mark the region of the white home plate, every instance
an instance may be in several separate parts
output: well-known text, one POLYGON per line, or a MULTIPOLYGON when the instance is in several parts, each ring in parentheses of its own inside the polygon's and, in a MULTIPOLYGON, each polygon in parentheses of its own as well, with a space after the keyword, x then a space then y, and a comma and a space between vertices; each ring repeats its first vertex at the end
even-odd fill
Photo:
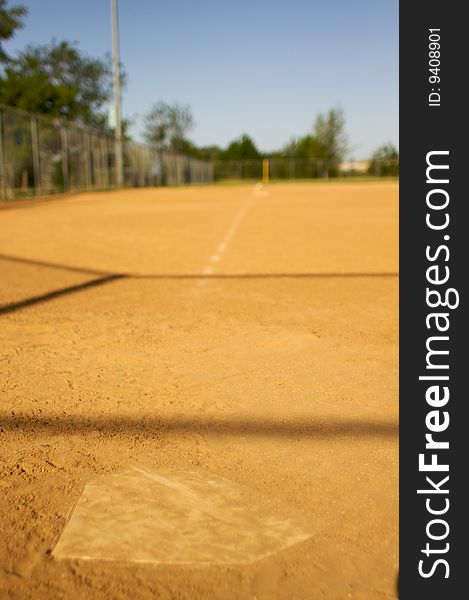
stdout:
POLYGON ((142 467, 135 467, 126 471, 104 476, 87 484, 53 552, 56 558, 98 559, 171 564, 237 564, 248 563, 307 539, 310 535, 297 519, 271 499, 256 491, 210 474, 190 472, 171 475, 157 473, 142 467))

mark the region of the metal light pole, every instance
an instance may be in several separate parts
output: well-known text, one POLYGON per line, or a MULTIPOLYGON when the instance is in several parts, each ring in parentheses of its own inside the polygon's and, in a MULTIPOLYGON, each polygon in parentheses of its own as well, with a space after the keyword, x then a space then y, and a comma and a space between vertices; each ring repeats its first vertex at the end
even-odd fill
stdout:
POLYGON ((121 92, 120 69, 119 35, 118 22, 118 13, 117 0, 111 0, 112 23, 113 41, 113 86, 115 129, 115 155, 116 183, 118 187, 123 187, 124 182, 123 171, 122 136, 121 107, 121 92))

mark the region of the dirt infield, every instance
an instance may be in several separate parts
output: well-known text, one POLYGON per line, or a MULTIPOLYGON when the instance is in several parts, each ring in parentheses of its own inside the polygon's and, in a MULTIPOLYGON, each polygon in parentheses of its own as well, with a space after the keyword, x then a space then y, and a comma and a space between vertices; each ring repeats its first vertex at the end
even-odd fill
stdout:
POLYGON ((287 184, 150 189, 91 194, 0 212, 0 326, 1 367, 0 520, 4 540, 0 552, 0 598, 43 599, 223 599, 348 599, 394 598, 397 567, 397 231, 397 183, 287 184), (116 474, 134 465, 173 474, 189 470, 199 477, 219 476, 300 515, 311 535, 307 539, 244 565, 142 564, 130 561, 59 559, 51 554, 86 483, 104 474, 116 474))

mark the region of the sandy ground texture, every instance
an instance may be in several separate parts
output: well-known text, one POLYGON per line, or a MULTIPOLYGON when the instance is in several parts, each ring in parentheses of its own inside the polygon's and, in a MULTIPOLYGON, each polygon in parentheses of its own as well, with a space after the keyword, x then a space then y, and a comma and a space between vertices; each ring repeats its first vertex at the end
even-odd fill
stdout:
MULTIPOLYGON (((0 598, 63 599, 365 599, 394 598, 397 567, 397 291, 398 188, 396 182, 245 185, 132 190, 82 195, 0 212, 0 351, 1 355, 0 458, 0 598), (192 473, 197 479, 197 498, 204 498, 204 480, 224 478, 240 503, 267 496, 280 512, 298 515, 311 536, 245 564, 156 564, 119 560, 60 558, 52 553, 86 484, 135 468, 170 474, 192 473)), ((197 527, 186 533, 197 544, 197 527)), ((184 544, 184 531, 178 533, 179 543, 184 544)), ((257 536, 254 516, 251 535, 257 536)))

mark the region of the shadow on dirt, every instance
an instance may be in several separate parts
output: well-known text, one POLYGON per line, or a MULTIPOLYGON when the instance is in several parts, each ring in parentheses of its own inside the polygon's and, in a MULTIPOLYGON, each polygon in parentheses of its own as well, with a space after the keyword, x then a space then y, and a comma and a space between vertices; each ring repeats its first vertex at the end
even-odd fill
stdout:
POLYGON ((197 433, 236 436, 259 436, 285 438, 306 438, 323 439, 342 436, 353 438, 378 437, 393 438, 398 436, 398 422, 388 420, 364 421, 347 419, 334 421, 300 420, 249 419, 232 417, 221 420, 215 420, 199 418, 175 418, 121 417, 99 418, 65 415, 45 417, 41 416, 4 415, 0 415, 0 425, 4 433, 20 429, 24 432, 46 435, 82 434, 93 432, 99 432, 111 435, 127 435, 136 434, 145 436, 166 435, 180 435, 190 433, 197 433))

